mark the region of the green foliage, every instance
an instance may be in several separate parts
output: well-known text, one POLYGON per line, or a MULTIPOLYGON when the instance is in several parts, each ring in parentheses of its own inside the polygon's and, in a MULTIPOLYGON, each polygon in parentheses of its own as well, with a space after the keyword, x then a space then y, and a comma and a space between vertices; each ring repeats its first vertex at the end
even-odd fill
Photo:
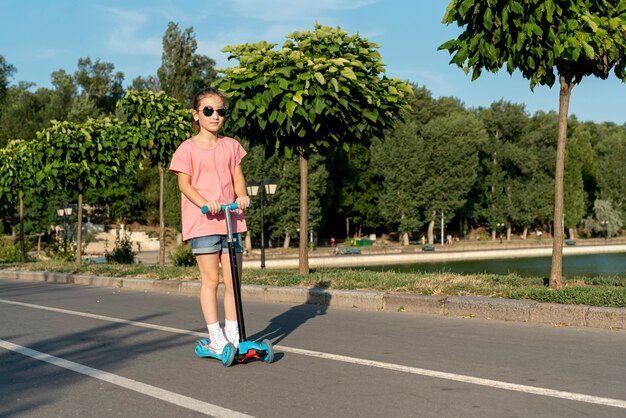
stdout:
POLYGON ((420 120, 411 113, 405 116, 405 122, 401 123, 382 140, 374 142, 372 146, 372 160, 374 168, 383 176, 383 190, 378 203, 387 225, 397 227, 399 232, 411 234, 418 232, 425 223, 433 221, 436 213, 446 212, 449 220, 454 212, 462 207, 476 180, 479 146, 487 140, 484 128, 476 117, 466 112, 461 112, 454 106, 446 105, 441 113, 433 113, 431 119, 424 118, 420 120))
POLYGON ((130 240, 130 234, 123 231, 117 230, 116 233, 115 245, 112 251, 105 250, 105 258, 107 262, 121 264, 133 264, 135 260, 135 253, 132 249, 132 243, 130 240))
POLYGON ((224 47, 223 51, 229 53, 229 59, 236 59, 240 66, 224 69, 226 77, 217 81, 217 85, 230 95, 230 115, 225 128, 226 132, 266 146, 269 153, 275 152, 288 157, 295 155, 305 156, 348 143, 365 141, 391 127, 402 109, 406 108, 406 96, 411 93, 410 87, 402 81, 383 76, 384 66, 376 45, 357 35, 350 36, 344 31, 316 24, 314 31, 295 32, 288 36, 281 49, 274 50, 274 44, 263 42, 224 47))
POLYGON ((130 144, 134 152, 139 154, 138 158, 147 158, 154 167, 167 165, 178 145, 193 133, 190 111, 182 108, 176 100, 163 92, 155 93, 148 91, 136 91, 130 90, 118 104, 125 118, 125 122, 132 128, 130 132, 130 144))
POLYGON ((157 71, 159 84, 163 91, 180 102, 190 107, 192 98, 196 91, 211 84, 218 77, 214 67, 216 61, 206 56, 196 54, 197 44, 192 28, 188 28, 183 32, 179 29, 178 24, 169 21, 163 40, 162 64, 157 71))
POLYGON ((13 238, 9 237, 0 237, 0 262, 19 262, 21 259, 21 254, 20 250, 19 245, 13 238))
POLYGON ((192 266, 196 265, 196 260, 194 254, 193 256, 191 245, 188 243, 183 243, 175 248, 175 250, 170 253, 170 262, 175 266, 181 267, 192 266))
POLYGON ((37 182, 43 182, 44 178, 48 181, 47 186, 52 190, 61 189, 77 193, 84 193, 93 187, 105 187, 119 176, 132 172, 133 167, 127 160, 131 144, 128 138, 127 132, 118 121, 106 119, 90 119, 82 124, 67 122, 53 122, 52 126, 38 134, 38 139, 35 143, 35 155, 42 160, 40 164, 41 169, 37 177, 37 182))
POLYGON ((0 210, 6 210, 10 208, 15 208, 20 199, 33 195, 42 191, 41 183, 42 175, 39 171, 37 165, 32 163, 37 161, 37 155, 33 150, 30 143, 20 140, 15 140, 8 143, 5 148, 0 148, 0 210))
MULTIPOLYGON (((114 115, 116 104, 123 96, 123 89, 122 85, 124 77, 122 72, 114 72, 114 65, 111 63, 101 62, 98 58, 93 63, 90 57, 79 58, 76 71, 74 77, 75 82, 82 90, 81 98, 92 102, 95 107, 106 115, 114 115)), ((80 123, 86 119, 78 119, 80 123)))
POLYGON ((626 4, 622 0, 616 5, 612 3, 580 0, 564 3, 551 0, 496 2, 477 0, 451 0, 442 21, 445 25, 455 23, 465 29, 457 39, 450 40, 438 47, 449 51, 452 56, 451 63, 463 68, 466 73, 472 68, 472 80, 478 79, 484 69, 495 73, 505 66, 509 73, 519 70, 530 82, 531 89, 538 84, 552 86, 556 79, 555 68, 558 73, 576 84, 585 76, 592 75, 606 79, 613 67, 618 78, 626 79, 625 65, 626 40, 623 33, 626 22, 626 4))

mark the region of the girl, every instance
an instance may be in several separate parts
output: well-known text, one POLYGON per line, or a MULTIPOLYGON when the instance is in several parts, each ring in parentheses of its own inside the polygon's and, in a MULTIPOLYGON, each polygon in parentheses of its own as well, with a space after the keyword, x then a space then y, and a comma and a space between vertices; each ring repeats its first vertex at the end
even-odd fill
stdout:
POLYGON ((247 153, 236 140, 219 134, 227 113, 227 98, 221 91, 207 87, 194 95, 192 113, 196 130, 196 134, 182 143, 175 152, 169 170, 178 175, 178 183, 181 193, 182 234, 184 240, 191 240, 192 251, 199 267, 201 279, 200 304, 209 334, 209 348, 218 355, 229 341, 238 347, 239 335, 229 259, 225 219, 220 206, 236 201, 241 209, 231 215, 239 274, 241 278, 242 247, 240 233, 247 231, 242 211, 250 205, 250 200, 246 193, 245 181, 240 161, 247 153), (224 287, 224 300, 225 326, 223 332, 220 326, 217 305, 217 292, 219 281, 219 266, 221 262, 224 287), (206 205, 211 211, 207 216, 201 213, 201 207, 206 205))

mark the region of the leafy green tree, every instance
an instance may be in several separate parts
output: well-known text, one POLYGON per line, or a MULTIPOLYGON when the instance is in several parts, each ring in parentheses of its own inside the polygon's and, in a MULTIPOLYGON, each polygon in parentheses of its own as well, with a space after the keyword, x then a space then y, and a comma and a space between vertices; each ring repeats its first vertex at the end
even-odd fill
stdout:
POLYGON ((106 118, 97 120, 91 119, 82 124, 67 122, 53 122, 53 125, 38 134, 38 140, 33 142, 39 173, 48 179, 46 184, 50 192, 61 189, 66 192, 77 196, 77 211, 76 264, 81 265, 82 243, 82 221, 83 197, 91 188, 106 187, 111 180, 128 173, 133 168, 126 160, 129 153, 131 144, 122 126, 119 122, 106 118))
POLYGON ((583 125, 574 125, 569 136, 568 145, 565 158, 564 185, 564 206, 565 226, 569 231, 569 239, 576 239, 575 230, 581 224, 586 213, 587 201, 587 195, 585 191, 584 176, 584 166, 592 164, 593 152, 591 144, 591 134, 587 128, 583 125))
POLYGON ((443 211, 446 223, 453 218, 457 211, 463 207, 477 178, 478 166, 478 152, 487 139, 487 135, 481 122, 474 116, 466 112, 454 112, 449 115, 437 117, 430 121, 424 128, 422 134, 426 146, 425 153, 421 156, 428 165, 424 168, 426 175, 414 199, 418 201, 425 220, 429 222, 428 237, 429 243, 433 244, 433 234, 434 222, 437 214, 443 211))
POLYGON ((9 81, 12 77, 17 68, 7 62, 4 56, 0 55, 0 108, 3 107, 9 85, 9 81))
POLYGON ((308 216, 308 160, 310 156, 341 145, 365 141, 382 134, 386 128, 390 128, 405 105, 405 95, 411 92, 410 87, 401 81, 384 77, 384 66, 376 45, 357 35, 348 35, 345 31, 316 24, 314 31, 295 32, 289 36, 281 49, 273 50, 275 44, 263 42, 225 47, 223 51, 230 54, 229 59, 236 59, 240 65, 225 70, 226 78, 218 80, 217 85, 230 95, 230 117, 226 128, 232 135, 248 139, 254 144, 264 144, 269 155, 274 152, 290 158, 297 155, 300 161, 300 274, 309 274, 307 246, 308 216))
POLYGON ((626 167, 626 132, 620 133, 613 133, 602 140, 596 147, 597 156, 597 180, 599 188, 599 197, 603 200, 608 200, 612 201, 615 208, 621 211, 623 221, 626 223, 626 170, 623 168, 626 167))
POLYGON ((371 149, 365 144, 352 144, 347 151, 340 149, 328 154, 326 158, 329 165, 329 170, 333 175, 334 183, 329 185, 329 192, 335 196, 329 201, 334 202, 328 209, 332 218, 337 219, 346 218, 345 233, 347 239, 350 235, 350 222, 354 227, 354 236, 362 236, 364 228, 373 229, 380 227, 383 221, 378 208, 379 197, 383 190, 381 176, 377 171, 372 169, 372 156, 371 149))
POLYGON ((34 158, 33 151, 28 142, 21 140, 15 140, 9 142, 6 147, 0 150, 0 205, 4 206, 0 209, 4 212, 11 208, 15 208, 15 204, 19 202, 19 229, 21 260, 23 263, 26 259, 24 239, 24 199, 37 193, 40 189, 41 173, 39 174, 32 163, 34 158))
POLYGON ((160 265, 165 266, 165 247, 164 194, 165 172, 166 167, 179 144, 189 137, 193 131, 190 111, 182 108, 178 101, 163 92, 155 93, 148 91, 131 91, 126 92, 124 99, 120 101, 119 105, 128 125, 132 127, 132 147, 139 157, 148 159, 153 167, 157 167, 159 172, 159 185, 160 265))
POLYGON ((597 232, 605 234, 606 239, 607 238, 616 234, 621 228, 623 224, 623 220, 620 211, 616 208, 611 200, 605 200, 597 199, 594 203, 594 218, 592 224, 592 228, 597 232))
POLYGON ((487 109, 479 109, 478 114, 484 125, 490 140, 482 142, 481 153, 481 161, 483 180, 484 206, 480 214, 487 222, 492 231, 492 240, 496 240, 496 230, 505 224, 507 229, 507 239, 510 235, 511 224, 516 217, 517 208, 513 201, 519 201, 514 194, 521 192, 519 187, 520 183, 524 183, 523 175, 527 157, 526 149, 520 144, 520 139, 528 119, 526 112, 523 105, 515 104, 502 100, 493 103, 487 109))
POLYGON ((626 2, 613 3, 606 1, 572 0, 566 4, 552 0, 536 0, 525 2, 494 2, 475 0, 451 0, 443 18, 445 24, 455 23, 464 29, 458 38, 447 41, 439 47, 448 51, 453 55, 451 62, 468 72, 472 68, 472 80, 478 79, 484 69, 495 73, 505 66, 509 73, 519 70, 524 77, 530 80, 531 90, 538 84, 552 86, 558 78, 560 97, 555 176, 554 234, 551 275, 549 280, 551 288, 563 286, 562 267, 563 225, 563 179, 569 103, 572 88, 586 76, 595 76, 605 80, 613 67, 618 78, 626 80, 626 40, 623 29, 626 25, 626 2))
POLYGON ((401 243, 408 245, 410 233, 419 231, 425 221, 423 217, 422 206, 423 200, 415 197, 420 191, 428 171, 428 159, 431 155, 427 153, 427 143, 419 133, 419 123, 407 115, 405 121, 401 123, 381 140, 375 140, 372 145, 372 164, 377 173, 383 178, 382 185, 382 192, 379 198, 378 207, 388 227, 393 228, 399 233, 401 243))
POLYGON ((124 93, 123 86, 124 75, 121 71, 116 71, 113 63, 102 62, 98 59, 94 62, 88 57, 85 58, 79 58, 77 70, 74 75, 75 82, 81 88, 83 96, 94 102, 96 107, 102 111, 105 115, 114 115, 117 102, 123 97, 124 93))
POLYGON ((178 24, 169 21, 163 40, 162 64, 157 71, 158 80, 162 90, 185 106, 191 107, 192 98, 195 92, 204 87, 211 85, 217 77, 217 73, 214 68, 215 61, 208 57, 196 54, 197 42, 192 28, 188 28, 183 31, 180 30, 178 24))
POLYGON ((137 76, 133 81, 130 90, 134 90, 139 91, 148 90, 156 93, 161 90, 160 84, 158 78, 152 75, 145 77, 137 76))

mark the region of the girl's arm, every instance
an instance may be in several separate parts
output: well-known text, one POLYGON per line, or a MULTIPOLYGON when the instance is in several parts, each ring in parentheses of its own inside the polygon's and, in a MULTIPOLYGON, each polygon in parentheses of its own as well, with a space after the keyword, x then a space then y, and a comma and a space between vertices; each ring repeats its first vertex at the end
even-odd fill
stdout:
POLYGON ((234 188, 236 196, 236 201, 240 209, 243 210, 247 209, 250 205, 250 199, 247 195, 245 180, 242 168, 240 164, 236 166, 234 174, 234 188))
POLYGON ((192 186, 191 181, 191 177, 187 174, 180 172, 177 173, 178 179, 178 185, 180 190, 189 200, 200 208, 206 205, 209 209, 211 213, 218 213, 221 209, 221 204, 217 201, 208 201, 192 186))

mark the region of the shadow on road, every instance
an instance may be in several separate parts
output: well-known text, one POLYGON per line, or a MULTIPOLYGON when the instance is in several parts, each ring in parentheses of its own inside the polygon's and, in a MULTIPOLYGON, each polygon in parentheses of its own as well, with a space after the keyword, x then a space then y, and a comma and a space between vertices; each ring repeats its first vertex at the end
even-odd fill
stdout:
POLYGON ((287 311, 271 319, 269 325, 263 330, 251 336, 250 339, 258 341, 266 338, 270 340, 274 345, 279 343, 286 337, 299 327, 308 321, 320 315, 325 315, 330 301, 331 295, 327 293, 324 293, 325 304, 320 304, 320 296, 319 289, 309 289, 307 300, 305 304, 294 306, 287 311))

